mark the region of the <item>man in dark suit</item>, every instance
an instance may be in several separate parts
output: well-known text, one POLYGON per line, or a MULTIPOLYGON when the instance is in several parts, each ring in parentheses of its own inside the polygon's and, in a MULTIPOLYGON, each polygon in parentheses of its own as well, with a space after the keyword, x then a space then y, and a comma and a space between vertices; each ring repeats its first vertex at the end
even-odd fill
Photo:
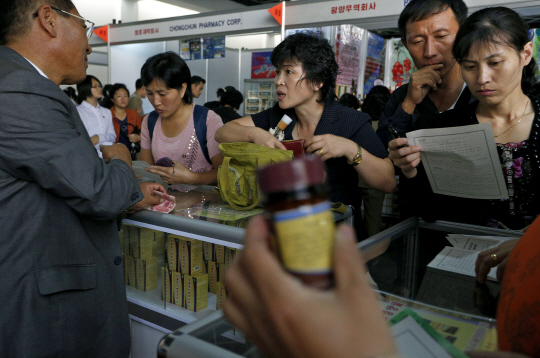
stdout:
POLYGON ((154 189, 165 191, 158 183, 139 186, 132 172, 130 154, 123 144, 103 148, 104 157, 110 162, 99 159, 74 105, 58 86, 82 81, 86 77, 87 56, 91 51, 88 41, 92 24, 82 19, 70 0, 4 1, 0 16, 0 357, 128 357, 130 348, 130 336, 121 251, 115 218, 124 210, 138 210, 149 204, 159 203, 160 199, 152 194, 154 189))

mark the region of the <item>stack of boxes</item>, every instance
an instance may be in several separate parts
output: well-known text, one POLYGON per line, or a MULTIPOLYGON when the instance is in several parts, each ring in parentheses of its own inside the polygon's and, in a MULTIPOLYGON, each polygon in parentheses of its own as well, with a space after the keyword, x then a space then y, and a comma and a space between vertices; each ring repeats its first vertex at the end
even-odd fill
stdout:
POLYGON ((223 279, 225 268, 231 264, 236 250, 224 246, 179 236, 167 235, 167 266, 162 268, 162 297, 164 301, 169 302, 196 312, 208 307, 208 292, 216 293, 217 297, 217 309, 221 308, 226 297, 223 279))
POLYGON ((217 298, 216 309, 221 309, 226 297, 223 279, 226 268, 230 266, 236 253, 236 249, 184 237, 123 224, 120 232, 126 284, 142 291, 149 291, 158 288, 158 258, 165 253, 165 266, 161 268, 162 289, 161 294, 164 301, 197 312, 208 307, 208 292, 215 293, 217 298))
POLYGON ((167 246, 166 267, 162 267, 162 299, 167 302, 172 303, 196 312, 208 307, 208 275, 204 272, 203 261, 203 252, 202 241, 174 235, 168 235, 167 240, 167 246))
POLYGON ((164 234, 160 232, 156 232, 148 229, 124 225, 120 234, 124 263, 125 280, 126 284, 142 291, 149 291, 157 288, 157 256, 163 253, 164 241, 164 234))

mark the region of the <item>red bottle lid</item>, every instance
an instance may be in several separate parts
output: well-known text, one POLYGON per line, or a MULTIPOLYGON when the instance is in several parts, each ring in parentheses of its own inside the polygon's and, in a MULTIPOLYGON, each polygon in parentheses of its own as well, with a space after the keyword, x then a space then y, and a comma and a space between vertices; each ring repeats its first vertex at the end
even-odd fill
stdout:
POLYGON ((273 193, 293 191, 324 183, 325 179, 325 169, 324 164, 319 157, 312 155, 304 157, 305 158, 265 166, 257 171, 257 177, 261 191, 265 193, 273 193))

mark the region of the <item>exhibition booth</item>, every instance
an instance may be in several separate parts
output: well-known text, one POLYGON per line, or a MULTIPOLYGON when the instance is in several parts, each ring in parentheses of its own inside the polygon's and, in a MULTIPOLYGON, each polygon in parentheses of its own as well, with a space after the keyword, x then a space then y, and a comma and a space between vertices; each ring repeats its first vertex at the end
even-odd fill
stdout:
MULTIPOLYGON (((311 1, 283 2, 276 6, 254 6, 243 12, 208 13, 140 22, 107 25, 107 29, 101 28, 101 37, 94 36, 90 44, 97 47, 107 46, 107 62, 109 83, 125 83, 131 92, 135 91, 134 84, 146 59, 153 55, 167 51, 175 52, 186 60, 192 74, 200 76, 206 80, 204 91, 194 102, 199 105, 218 99, 215 93, 218 88, 233 86, 244 94, 244 105, 237 111, 242 114, 256 113, 275 104, 275 92, 272 79, 275 73, 269 59, 270 53, 283 37, 299 31, 314 33, 329 40, 334 47, 341 73, 338 78, 337 95, 347 92, 363 97, 375 84, 383 84, 393 90, 407 81, 415 66, 399 38, 385 38, 374 32, 386 29, 396 29, 399 15, 408 0, 339 0, 335 1, 311 1)), ((200 240, 207 251, 202 253, 208 262, 214 253, 208 250, 222 250, 221 258, 215 261, 224 265, 242 245, 245 221, 261 211, 239 212, 225 208, 217 195, 207 187, 191 193, 184 193, 177 197, 177 210, 169 214, 146 211, 124 217, 121 235, 124 253, 140 260, 150 258, 155 267, 144 272, 155 280, 138 281, 134 271, 129 278, 130 267, 126 266, 126 281, 133 337, 132 358, 154 355, 156 347, 163 336, 187 324, 214 316, 220 302, 219 287, 207 294, 206 308, 198 310, 182 307, 164 293, 168 273, 161 269, 168 260, 166 247, 172 238, 187 241, 200 240)), ((387 232, 377 237, 376 245, 399 245, 406 235, 416 235, 427 226, 415 222, 397 232, 387 232)), ((473 0, 467 2, 471 12, 487 6, 502 5, 525 12, 536 3, 531 1, 473 0)), ((246 342, 242 335, 229 327, 223 332, 231 342, 246 342)), ((474 228, 449 227, 438 230, 452 232, 476 232, 474 228)), ((336 221, 350 221, 351 209, 334 217, 336 221)), ((407 260, 415 271, 417 258, 412 251, 407 251, 407 260)), ((411 277, 407 289, 415 293, 421 290, 411 277)), ((154 109, 146 99, 143 108, 146 114, 154 109)), ((494 236, 501 232, 489 231, 494 236)), ((363 248, 367 249, 370 244, 364 243, 363 248)), ((413 269, 409 277, 416 275, 413 269)), ((459 313, 471 315, 470 311, 459 313)), ((193 352, 194 356, 204 356, 193 352)))

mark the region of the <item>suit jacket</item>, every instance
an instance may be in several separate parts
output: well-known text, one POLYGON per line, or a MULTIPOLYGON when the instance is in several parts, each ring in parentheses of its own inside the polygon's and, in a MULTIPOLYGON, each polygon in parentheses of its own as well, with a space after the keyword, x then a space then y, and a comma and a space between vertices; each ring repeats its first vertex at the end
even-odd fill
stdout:
POLYGON ((0 357, 125 357, 129 356, 130 336, 121 251, 115 219, 118 214, 140 200, 143 196, 129 166, 121 160, 114 160, 107 164, 98 157, 74 104, 56 84, 39 74, 31 64, 10 48, 0 47, 0 357))

